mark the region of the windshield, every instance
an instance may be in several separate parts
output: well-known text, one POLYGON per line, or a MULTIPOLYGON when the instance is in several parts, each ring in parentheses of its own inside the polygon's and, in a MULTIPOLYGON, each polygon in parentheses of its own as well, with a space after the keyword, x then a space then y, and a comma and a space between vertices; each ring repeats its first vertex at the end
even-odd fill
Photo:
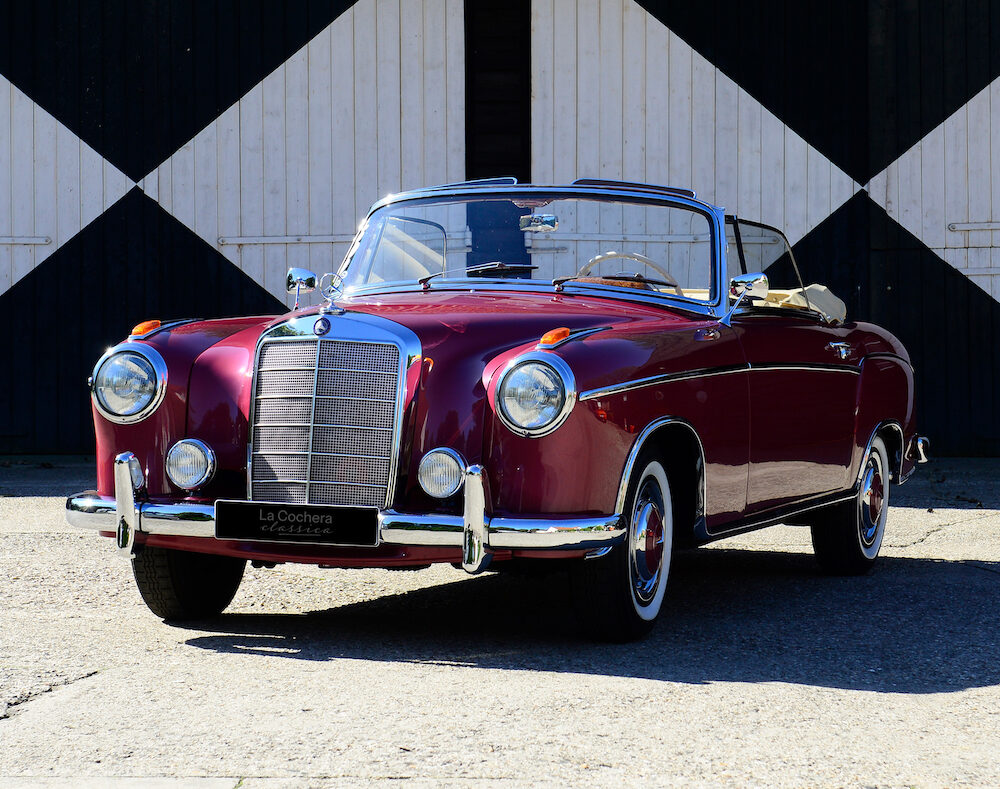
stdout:
POLYGON ((705 302, 712 300, 713 284, 712 226, 708 215, 685 206, 600 199, 553 197, 527 195, 504 197, 414 200, 387 205, 371 215, 340 271, 346 291, 368 286, 425 283, 432 288, 456 279, 548 281, 568 277, 566 285, 603 286, 638 289, 705 302))

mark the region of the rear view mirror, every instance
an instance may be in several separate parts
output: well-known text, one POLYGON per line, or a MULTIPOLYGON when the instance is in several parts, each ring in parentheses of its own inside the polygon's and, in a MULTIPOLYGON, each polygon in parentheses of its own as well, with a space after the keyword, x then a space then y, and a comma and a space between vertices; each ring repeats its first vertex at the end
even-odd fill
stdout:
POLYGON ((745 298, 756 299, 766 299, 769 292, 769 285, 767 276, 762 273, 751 273, 737 276, 731 279, 729 289, 730 298, 734 300, 728 312, 719 322, 730 327, 732 316, 745 298))
POLYGON ((317 281, 317 277, 315 273, 309 270, 298 268, 289 268, 287 273, 286 282, 286 292, 296 294, 295 304, 293 309, 299 309, 299 299, 300 293, 308 293, 312 292, 316 289, 317 281))

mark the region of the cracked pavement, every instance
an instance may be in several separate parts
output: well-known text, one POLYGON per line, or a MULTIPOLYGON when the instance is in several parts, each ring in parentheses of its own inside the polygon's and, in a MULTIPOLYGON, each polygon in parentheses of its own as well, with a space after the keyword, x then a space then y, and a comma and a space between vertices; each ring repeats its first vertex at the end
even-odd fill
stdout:
POLYGON ((91 465, 63 458, 0 459, 0 787, 131 786, 283 787, 379 784, 406 779, 419 786, 496 783, 513 786, 547 784, 979 786, 1000 785, 1000 460, 940 460, 919 468, 911 482, 891 490, 892 511, 879 565, 869 577, 828 579, 816 571, 806 528, 777 527, 676 555, 665 613, 652 636, 638 645, 597 645, 583 639, 565 612, 569 601, 560 580, 490 575, 472 579, 448 566, 415 572, 328 570, 296 565, 251 570, 226 615, 209 622, 170 627, 148 613, 111 541, 68 527, 63 518, 64 495, 93 486, 91 465))

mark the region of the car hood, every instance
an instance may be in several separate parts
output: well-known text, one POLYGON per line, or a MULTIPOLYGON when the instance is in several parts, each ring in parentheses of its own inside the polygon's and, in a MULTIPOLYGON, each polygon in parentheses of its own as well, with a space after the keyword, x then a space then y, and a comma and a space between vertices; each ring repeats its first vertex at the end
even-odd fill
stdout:
MULTIPOLYGON (((703 321, 654 305, 597 296, 548 292, 477 290, 438 290, 358 296, 340 302, 344 321, 361 313, 407 327, 419 339, 422 358, 412 385, 414 393, 406 413, 400 469, 404 474, 403 496, 414 493, 416 464, 426 451, 440 445, 457 449, 470 463, 479 461, 493 416, 486 397, 491 377, 512 356, 534 347, 545 332, 562 326, 570 329, 607 328, 585 340, 572 341, 554 351, 566 357, 574 367, 580 388, 595 382, 594 375, 608 375, 607 354, 587 354, 582 346, 595 347, 592 339, 608 337, 599 344, 623 349, 620 364, 635 369, 644 360, 632 357, 636 352, 648 357, 648 347, 621 342, 623 335, 658 334, 698 324, 703 321)), ((160 348, 171 367, 171 385, 187 395, 186 429, 175 419, 169 432, 203 439, 216 449, 219 465, 216 484, 207 496, 234 496, 245 490, 246 456, 254 354, 261 335, 288 320, 327 317, 332 325, 327 336, 336 339, 339 314, 321 315, 318 308, 309 308, 278 317, 192 323, 154 335, 148 342, 160 348)), ((181 435, 163 435, 164 446, 181 435)), ((418 502, 429 507, 439 502, 418 502)))

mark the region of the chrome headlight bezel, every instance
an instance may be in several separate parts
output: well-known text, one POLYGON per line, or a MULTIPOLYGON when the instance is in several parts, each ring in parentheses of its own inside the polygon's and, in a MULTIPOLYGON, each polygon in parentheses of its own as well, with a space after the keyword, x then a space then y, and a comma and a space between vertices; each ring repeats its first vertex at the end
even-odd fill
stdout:
POLYGON ((108 349, 95 364, 90 383, 92 402, 103 417, 116 424, 133 424, 144 420, 156 410, 164 398, 168 374, 166 363, 156 349, 145 343, 125 342, 108 349), (141 409, 132 414, 119 414, 107 407, 98 393, 99 376, 102 369, 114 356, 127 353, 136 355, 144 359, 152 368, 156 387, 152 397, 141 409))
POLYGON ((495 410, 502 423, 518 436, 538 438, 549 434, 557 429, 565 422, 575 405, 578 396, 575 377, 568 364, 559 356, 553 353, 536 351, 520 355, 509 361, 501 375, 495 391, 495 410), (531 363, 549 367, 561 381, 563 389, 563 403, 561 409, 551 421, 536 427, 526 427, 515 421, 507 411, 504 404, 504 391, 512 373, 522 366, 531 363))

